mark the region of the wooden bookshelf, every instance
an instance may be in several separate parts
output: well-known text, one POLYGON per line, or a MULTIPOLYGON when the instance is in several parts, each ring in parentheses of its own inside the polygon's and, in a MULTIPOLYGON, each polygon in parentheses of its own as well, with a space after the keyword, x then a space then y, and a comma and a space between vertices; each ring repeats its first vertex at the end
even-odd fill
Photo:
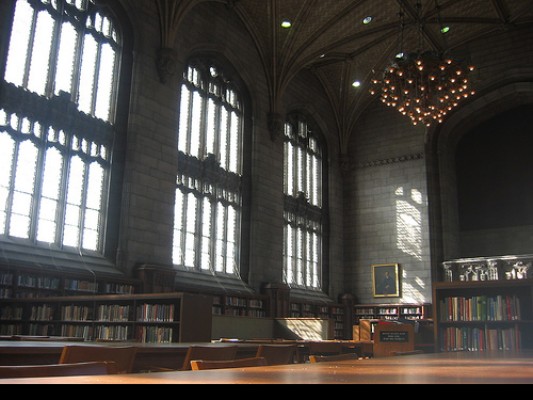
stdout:
POLYGON ((345 330, 346 324, 346 316, 344 304, 335 303, 315 302, 300 300, 301 301, 291 300, 290 305, 290 318, 311 318, 328 319, 332 320, 333 330, 333 335, 335 339, 346 339, 346 334, 345 330))
POLYGON ((360 320, 391 320, 408 319, 413 320, 430 319, 432 315, 432 306, 430 303, 412 304, 405 304, 355 304, 353 308, 353 320, 355 324, 358 324, 360 320))
POLYGON ((0 335, 20 335, 77 337, 89 341, 129 341, 145 343, 199 342, 211 340, 212 319, 211 315, 212 297, 186 293, 155 293, 153 294, 71 296, 36 298, 12 299, 0 299, 0 335))
POLYGON ((98 294, 134 294, 139 281, 121 275, 100 272, 96 273, 81 270, 63 271, 52 269, 28 267, 20 267, 0 265, 0 299, 5 299, 18 298, 16 299, 98 294))
POLYGON ((227 294, 219 295, 213 295, 212 311, 212 315, 238 316, 246 317, 263 318, 269 316, 268 303, 268 296, 264 295, 253 295, 231 294, 227 294))
POLYGON ((434 284, 433 290, 435 322, 435 332, 436 346, 439 351, 483 351, 487 350, 516 351, 533 348, 533 280, 529 279, 516 280, 472 281, 439 282, 434 284))

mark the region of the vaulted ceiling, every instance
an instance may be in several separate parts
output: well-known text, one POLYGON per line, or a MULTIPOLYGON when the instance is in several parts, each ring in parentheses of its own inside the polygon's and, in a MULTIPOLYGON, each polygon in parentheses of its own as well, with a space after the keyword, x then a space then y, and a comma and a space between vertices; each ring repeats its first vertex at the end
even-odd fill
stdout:
POLYGON ((381 71, 400 49, 401 43, 404 51, 432 50, 443 53, 458 51, 462 57, 468 57, 463 48, 470 41, 490 35, 498 31, 511 30, 527 24, 533 24, 533 0, 178 0, 158 0, 160 8, 170 10, 178 19, 195 5, 207 1, 225 3, 233 9, 241 19, 255 42, 269 80, 271 113, 279 113, 284 91, 293 78, 304 69, 310 69, 322 83, 332 105, 340 134, 339 145, 344 148, 360 114, 372 99, 368 89, 374 71, 381 71), (292 27, 288 29, 280 27, 283 19, 291 20, 292 27), (357 89, 352 86, 354 79, 359 79, 363 84, 357 89), (444 26, 450 26, 449 32, 443 35, 440 30, 444 26), (364 24, 363 20, 369 16, 373 18, 370 24, 364 24))

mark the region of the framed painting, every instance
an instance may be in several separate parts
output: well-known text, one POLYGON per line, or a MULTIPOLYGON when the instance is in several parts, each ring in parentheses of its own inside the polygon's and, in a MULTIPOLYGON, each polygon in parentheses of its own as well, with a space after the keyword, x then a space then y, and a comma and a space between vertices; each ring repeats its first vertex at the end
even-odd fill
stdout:
POLYGON ((371 265, 372 273, 372 279, 373 297, 400 297, 399 263, 391 263, 389 264, 375 264, 371 265))

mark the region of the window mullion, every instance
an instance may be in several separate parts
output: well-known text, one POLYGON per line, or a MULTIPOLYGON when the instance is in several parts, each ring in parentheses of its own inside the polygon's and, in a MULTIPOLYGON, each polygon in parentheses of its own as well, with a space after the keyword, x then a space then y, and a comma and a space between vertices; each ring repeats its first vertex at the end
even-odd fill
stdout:
POLYGON ((229 227, 228 220, 229 216, 228 205, 224 206, 221 204, 220 208, 223 213, 223 217, 221 220, 222 222, 221 233, 223 237, 222 243, 223 265, 223 269, 224 273, 228 273, 228 225, 229 227))
POLYGON ((10 231, 11 222, 12 218, 12 213, 13 207, 16 169, 17 164, 20 151, 19 147, 21 143, 20 140, 15 139, 13 154, 11 169, 11 174, 9 184, 8 197, 6 207, 6 221, 5 232, 8 234, 10 231))
POLYGON ((89 169, 90 165, 88 161, 87 157, 82 156, 81 158, 84 164, 84 173, 82 189, 81 189, 83 194, 81 197, 80 211, 79 242, 80 249, 83 247, 83 242, 86 231, 86 220, 85 220, 87 213, 87 197, 89 183, 90 173, 89 169))
POLYGON ((210 221, 211 225, 210 229, 211 235, 211 239, 209 245, 210 267, 211 272, 214 273, 216 272, 217 250, 217 239, 218 239, 217 235, 218 233, 217 218, 219 211, 216 201, 212 201, 211 208, 211 216, 210 221))
MULTIPOLYGON (((91 115, 96 115, 96 106, 98 94, 99 76, 98 72, 100 68, 101 63, 102 51, 102 43, 97 41, 95 62, 94 65, 93 76, 94 88, 92 92, 91 107, 91 115)), ((84 36, 90 33, 85 33, 84 36)))
POLYGON ((37 150, 36 171, 34 187, 34 195, 32 201, 32 206, 30 230, 30 237, 35 243, 37 236, 37 227, 39 212, 41 206, 42 194, 42 188, 44 177, 44 163, 46 144, 46 140, 44 137, 44 142, 38 143, 37 150))
POLYGON ((180 211, 181 217, 180 215, 180 220, 182 223, 180 227, 181 235, 180 239, 180 243, 178 243, 181 259, 181 263, 184 267, 186 263, 185 261, 186 247, 187 230, 187 226, 188 219, 186 210, 188 209, 188 205, 189 197, 186 191, 181 191, 182 203, 182 207, 180 211))
POLYGON ((50 51, 49 65, 48 74, 46 85, 45 92, 48 96, 52 96, 54 92, 55 83, 55 79, 57 68, 59 41, 62 26, 63 16, 64 3, 60 1, 60 18, 56 19, 52 18, 54 21, 53 36, 50 51))
POLYGON ((197 89, 193 88, 189 93, 190 97, 189 101, 188 116, 188 129, 186 133, 187 137, 186 142, 186 154, 190 154, 193 152, 192 149, 192 143, 193 143, 192 139, 193 127, 192 127, 194 115, 195 93, 197 89))
POLYGON ((292 243, 292 259, 291 263, 292 273, 292 282, 293 284, 298 282, 298 237, 297 233, 298 227, 296 224, 292 227, 292 235, 291 239, 292 243))
MULTIPOLYGON (((74 56, 74 64, 77 68, 73 68, 73 73, 71 85, 71 100, 76 102, 78 98, 80 90, 80 85, 82 62, 82 49, 84 48, 85 36, 83 33, 84 29, 80 29, 78 32, 79 26, 74 26, 74 28, 78 33, 77 37, 76 50, 74 56)), ((115 70, 114 73, 118 73, 115 70)), ((118 62, 117 67, 118 69, 118 62)))
POLYGON ((197 198, 195 198, 196 206, 196 213, 194 239, 194 250, 195 254, 194 263, 194 269, 199 271, 201 268, 201 263, 202 255, 201 251, 202 239, 202 218, 204 210, 202 199, 204 197, 200 196, 197 198))
MULTIPOLYGON (((220 161, 221 159, 221 149, 224 145, 222 142, 222 136, 224 127, 221 126, 221 114, 223 106, 217 98, 214 98, 215 113, 214 128, 214 140, 213 147, 215 154, 215 158, 220 161)), ((225 165, 221 166, 226 169, 225 165)))
MULTIPOLYGON (((198 121, 200 127, 199 132, 199 141, 198 158, 203 161, 207 155, 206 152, 207 147, 206 145, 207 127, 208 101, 209 97, 204 95, 205 96, 201 96, 201 104, 200 117, 200 121, 198 121)), ((208 83, 205 83, 207 88, 208 83)))
POLYGON ((35 43, 36 30, 37 26, 37 22, 39 11, 34 9, 33 12, 30 33, 28 43, 26 58, 25 65, 25 69, 23 79, 22 87, 28 88, 30 75, 33 50, 35 43))
POLYGON ((62 170, 62 174, 60 178, 58 201, 56 213, 56 221, 58 228, 56 231, 55 243, 62 244, 64 232, 62 228, 59 228, 64 226, 66 217, 66 205, 68 177, 70 162, 70 151, 68 151, 71 145, 71 139, 67 138, 66 148, 58 147, 62 155, 63 165, 62 170))

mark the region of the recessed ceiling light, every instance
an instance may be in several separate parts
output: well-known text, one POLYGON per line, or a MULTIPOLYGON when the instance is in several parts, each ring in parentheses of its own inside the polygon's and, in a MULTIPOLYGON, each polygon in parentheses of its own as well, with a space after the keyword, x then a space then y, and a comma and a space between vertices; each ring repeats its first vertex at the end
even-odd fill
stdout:
POLYGON ((291 21, 287 19, 284 19, 281 23, 281 27, 282 27, 287 29, 291 27, 292 25, 291 21))
POLYGON ((364 18, 363 19, 362 21, 364 25, 370 24, 372 22, 373 18, 372 16, 368 16, 364 18))

